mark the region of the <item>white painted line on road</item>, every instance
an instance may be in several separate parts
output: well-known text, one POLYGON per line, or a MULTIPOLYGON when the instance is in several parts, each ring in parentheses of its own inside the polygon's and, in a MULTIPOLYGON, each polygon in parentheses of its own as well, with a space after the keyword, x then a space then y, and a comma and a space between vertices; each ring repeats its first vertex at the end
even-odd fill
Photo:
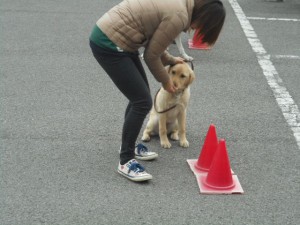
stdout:
POLYGON ((272 55, 272 58, 283 59, 281 58, 288 59, 300 59, 300 56, 294 55, 272 55))
POLYGON ((288 124, 293 132, 295 138, 299 149, 300 149, 300 114, 299 107, 295 103, 288 91, 284 86, 280 84, 282 81, 279 76, 277 71, 270 59, 270 55, 268 55, 249 21, 245 15, 242 9, 236 0, 228 0, 234 11, 249 42, 253 50, 256 54, 258 62, 262 69, 263 73, 266 78, 269 85, 272 90, 278 104, 288 124))
POLYGON ((290 18, 273 18, 257 17, 247 17, 247 19, 252 20, 260 20, 275 21, 281 21, 296 22, 300 22, 300 19, 290 18))

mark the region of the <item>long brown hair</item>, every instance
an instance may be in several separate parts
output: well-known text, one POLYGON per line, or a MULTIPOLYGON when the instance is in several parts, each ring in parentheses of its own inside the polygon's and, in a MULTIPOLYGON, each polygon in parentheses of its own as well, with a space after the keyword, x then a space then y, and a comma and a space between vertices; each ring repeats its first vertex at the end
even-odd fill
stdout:
POLYGON ((193 11, 191 21, 191 25, 195 27, 198 34, 197 38, 202 39, 202 42, 207 42, 210 46, 214 44, 218 38, 223 26, 226 16, 226 12, 222 2, 219 0, 194 0, 195 3, 193 11))

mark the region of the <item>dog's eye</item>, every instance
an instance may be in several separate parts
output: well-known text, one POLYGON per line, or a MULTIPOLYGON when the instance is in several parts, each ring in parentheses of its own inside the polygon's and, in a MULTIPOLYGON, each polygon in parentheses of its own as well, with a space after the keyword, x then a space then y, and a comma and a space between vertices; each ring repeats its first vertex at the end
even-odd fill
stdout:
POLYGON ((182 73, 180 77, 183 78, 187 77, 183 74, 182 73))
POLYGON ((176 73, 177 72, 173 70, 172 73, 172 75, 175 75, 176 73))

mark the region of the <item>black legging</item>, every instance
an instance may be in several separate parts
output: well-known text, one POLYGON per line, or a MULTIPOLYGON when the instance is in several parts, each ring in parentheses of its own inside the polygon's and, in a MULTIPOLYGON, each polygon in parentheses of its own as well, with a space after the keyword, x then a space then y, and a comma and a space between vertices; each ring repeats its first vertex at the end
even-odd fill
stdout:
POLYGON ((124 52, 118 52, 101 48, 90 41, 90 46, 94 56, 98 62, 110 77, 119 90, 125 95, 129 102, 125 112, 125 120, 123 126, 121 151, 120 158, 120 162, 122 165, 134 158, 134 153, 135 143, 144 121, 152 106, 152 100, 148 82, 145 71, 139 58, 138 52, 134 53, 124 52))

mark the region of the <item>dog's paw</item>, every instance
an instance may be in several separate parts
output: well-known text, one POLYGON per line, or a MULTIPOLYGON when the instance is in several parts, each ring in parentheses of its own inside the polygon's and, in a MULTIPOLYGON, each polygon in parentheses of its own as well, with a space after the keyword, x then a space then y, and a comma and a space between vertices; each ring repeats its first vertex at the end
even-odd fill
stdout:
POLYGON ((185 60, 189 61, 193 61, 193 57, 190 56, 186 54, 182 54, 182 56, 185 60))
POLYGON ((182 141, 180 141, 180 146, 185 148, 189 147, 189 142, 186 140, 182 141))
POLYGON ((166 149, 172 148, 171 147, 171 143, 168 141, 164 142, 161 142, 161 147, 165 148, 166 149))
POLYGON ((180 140, 179 139, 178 133, 172 133, 170 137, 172 140, 176 141, 180 140))
POLYGON ((141 139, 141 140, 145 142, 149 142, 151 138, 150 135, 145 134, 144 133, 141 139))

